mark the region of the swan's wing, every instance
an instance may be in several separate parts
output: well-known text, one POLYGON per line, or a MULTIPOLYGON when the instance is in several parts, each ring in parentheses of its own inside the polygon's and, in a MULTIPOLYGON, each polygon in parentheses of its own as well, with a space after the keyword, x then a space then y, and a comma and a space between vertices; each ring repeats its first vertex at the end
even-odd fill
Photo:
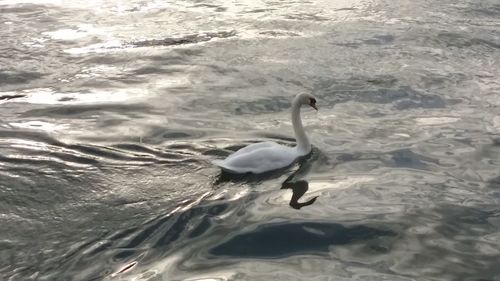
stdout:
POLYGON ((289 165, 298 157, 293 148, 272 143, 272 145, 262 146, 257 149, 252 149, 246 153, 241 153, 237 155, 232 155, 223 161, 215 164, 227 171, 238 173, 245 173, 249 172, 254 173, 260 173, 277 169, 283 168, 289 165))
MULTIPOLYGON (((228 156, 226 159, 222 160, 215 160, 211 162, 215 165, 218 166, 224 170, 230 172, 234 172, 238 173, 238 171, 232 171, 229 164, 231 160, 236 158, 244 154, 250 153, 250 152, 258 150, 262 148, 268 147, 279 146, 277 143, 272 142, 268 141, 269 142, 263 142, 251 144, 240 149, 228 156)), ((242 172, 240 173, 245 173, 246 171, 242 172)))
POLYGON ((262 142, 258 143, 254 143, 242 148, 230 155, 228 157, 226 160, 231 158, 236 157, 243 154, 249 153, 256 150, 261 149, 266 147, 279 146, 277 143, 271 142, 262 142))

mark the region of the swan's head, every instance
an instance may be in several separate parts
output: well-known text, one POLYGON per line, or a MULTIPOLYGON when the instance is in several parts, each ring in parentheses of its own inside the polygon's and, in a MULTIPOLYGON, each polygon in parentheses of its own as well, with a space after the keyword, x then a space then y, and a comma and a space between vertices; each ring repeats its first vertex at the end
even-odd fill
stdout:
POLYGON ((299 103, 301 105, 308 105, 315 109, 315 110, 319 110, 318 109, 316 105, 316 97, 311 94, 307 93, 300 93, 302 94, 298 94, 295 98, 295 101, 299 103))

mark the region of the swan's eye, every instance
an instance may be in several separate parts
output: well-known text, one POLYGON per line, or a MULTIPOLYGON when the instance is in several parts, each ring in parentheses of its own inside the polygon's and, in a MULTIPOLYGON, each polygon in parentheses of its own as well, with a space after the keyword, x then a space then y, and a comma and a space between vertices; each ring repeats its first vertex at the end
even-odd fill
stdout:
POLYGON ((314 98, 309 98, 309 105, 316 110, 318 110, 318 109, 316 105, 316 99, 314 98))

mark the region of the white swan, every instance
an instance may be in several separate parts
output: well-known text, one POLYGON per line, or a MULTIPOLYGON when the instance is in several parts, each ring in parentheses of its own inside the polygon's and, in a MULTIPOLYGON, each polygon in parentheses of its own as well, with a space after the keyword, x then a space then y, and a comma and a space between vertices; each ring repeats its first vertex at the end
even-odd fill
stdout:
POLYGON ((292 102, 291 114, 293 127, 297 143, 295 147, 284 146, 273 142, 263 142, 249 145, 228 156, 225 160, 217 160, 212 162, 223 170, 227 172, 240 174, 245 173, 253 173, 257 174, 274 170, 286 167, 291 164, 299 157, 309 154, 311 150, 311 145, 303 127, 300 115, 300 107, 307 104, 317 110, 316 103, 316 99, 313 95, 306 93, 296 95, 292 102))

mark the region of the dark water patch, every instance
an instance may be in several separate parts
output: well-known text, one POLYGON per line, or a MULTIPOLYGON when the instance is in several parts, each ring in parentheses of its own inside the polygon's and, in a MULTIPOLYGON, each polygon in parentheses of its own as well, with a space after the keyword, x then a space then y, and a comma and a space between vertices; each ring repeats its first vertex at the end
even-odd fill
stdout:
MULTIPOLYGON (((157 67, 163 66, 174 67, 179 66, 186 65, 187 57, 191 56, 190 55, 182 53, 182 49, 180 50, 172 50, 172 52, 164 55, 156 55, 140 57, 143 59, 149 61, 151 61, 154 66, 157 67)), ((148 67, 150 66, 145 66, 148 67)))
POLYGON ((122 151, 114 149, 111 147, 84 145, 68 145, 67 148, 74 150, 86 155, 90 155, 96 157, 100 159, 104 159, 120 161, 151 161, 154 160, 150 157, 139 156, 131 155, 130 153, 126 153, 122 151))
POLYGON ((390 88, 385 88, 386 86, 395 85, 397 80, 392 79, 388 76, 383 78, 356 78, 346 81, 325 81, 316 86, 313 92, 322 102, 331 105, 339 103, 343 103, 351 101, 363 103, 388 104, 393 104, 394 108, 398 110, 405 110, 413 108, 442 108, 446 107, 446 101, 437 95, 425 94, 419 92, 408 86, 401 86, 390 88), (370 81, 371 87, 366 84, 366 80, 370 81))
POLYGON ((133 228, 123 229, 122 229, 114 233, 107 238, 108 239, 112 241, 118 241, 123 239, 131 235, 139 229, 138 227, 131 227, 133 228))
MULTIPOLYGON (((120 234, 119 237, 125 237, 122 241, 114 239, 120 246, 120 248, 133 249, 145 244, 151 244, 153 249, 164 251, 171 248, 173 243, 182 237, 189 238, 195 238, 205 233, 212 225, 212 217, 216 216, 224 212, 229 206, 227 202, 221 201, 210 204, 195 206, 184 211, 164 216, 159 217, 149 222, 143 226, 136 232, 131 235, 129 230, 126 234, 120 234)), ((114 257, 118 259, 123 259, 123 257, 114 257)))
POLYGON ((210 107, 211 108, 219 108, 224 111, 237 115, 243 115, 260 113, 261 114, 277 112, 289 110, 291 104, 289 96, 276 96, 272 97, 267 97, 248 101, 237 99, 226 99, 222 100, 218 99, 204 99, 204 98, 193 100, 188 106, 193 109, 210 107))
POLYGON ((158 39, 139 41, 130 43, 132 46, 139 47, 169 46, 181 45, 188 44, 194 44, 202 42, 206 42, 211 40, 215 38, 227 38, 236 36, 236 31, 231 31, 209 32, 208 33, 187 35, 182 37, 176 38, 172 38, 158 39))
POLYGON ((216 73, 223 75, 226 75, 238 73, 239 71, 237 68, 228 66, 221 66, 213 64, 209 64, 211 65, 203 65, 207 67, 208 67, 213 71, 216 73))
POLYGON ((26 95, 20 94, 14 94, 12 95, 0 95, 0 101, 3 100, 8 100, 20 98, 26 97, 26 95))
POLYGON ((334 44, 332 45, 343 47, 351 48, 356 49, 361 47, 361 44, 358 42, 336 42, 331 44, 334 44))
POLYGON ((117 144, 110 146, 98 146, 94 145, 90 146, 78 145, 67 145, 68 148, 83 154, 95 157, 104 162, 111 161, 116 164, 138 165, 151 164, 183 164, 194 163, 199 164, 200 159, 195 156, 196 152, 195 148, 191 147, 191 150, 157 149, 146 147, 141 145, 127 144, 117 144))
POLYGON ((237 115, 255 114, 256 113, 262 114, 276 112, 284 111, 289 109, 291 105, 289 97, 281 96, 277 96, 270 98, 264 98, 256 100, 250 101, 241 101, 237 102, 235 101, 225 102, 224 108, 225 108, 237 115))
MULTIPOLYGON (((176 129, 168 128, 161 126, 150 126, 149 130, 143 135, 142 141, 152 145, 162 145, 165 141, 174 140, 192 139, 199 138, 204 136, 205 132, 200 130, 180 129, 176 129)), ((190 149, 195 149, 195 147, 191 145, 190 149)))
POLYGON ((291 14, 284 16, 285 19, 292 20, 313 21, 326 21, 330 20, 329 18, 315 14, 306 14, 300 13, 302 14, 291 14))
MULTIPOLYGON (((138 233, 134 233, 131 237, 127 237, 127 239, 123 242, 126 242, 125 246, 122 246, 122 248, 135 248, 139 247, 143 243, 145 243, 151 239, 156 231, 161 231, 163 228, 168 230, 173 223, 169 216, 159 219, 141 228, 138 233)), ((120 256, 115 256, 115 259, 123 259, 122 253, 120 256)))
POLYGON ((102 164, 111 161, 116 164, 140 165, 141 164, 158 162, 156 158, 152 156, 132 154, 124 151, 116 151, 106 147, 77 145, 69 145, 63 144, 59 146, 51 146, 47 147, 45 143, 40 143, 44 150, 39 150, 34 143, 31 149, 23 148, 15 148, 15 153, 8 156, 0 156, 0 162, 16 165, 28 164, 31 165, 44 165, 47 167, 57 168, 55 166, 62 168, 66 165, 71 166, 75 164, 84 165, 92 167, 98 167, 102 164))
POLYGON ((37 16, 46 14, 47 10, 47 7, 43 5, 30 4, 26 3, 19 3, 21 4, 11 5, 1 5, 0 8, 0 14, 14 14, 18 16, 24 17, 28 15, 33 16, 37 16))
POLYGON ((40 73, 36 72, 22 71, 2 71, 4 72, 0 72, 0 86, 2 86, 12 84, 19 84, 28 83, 34 80, 41 79, 44 75, 40 73))
POLYGON ((333 157, 336 164, 359 161, 374 161, 379 163, 385 167, 390 167, 393 169, 397 169, 401 168, 405 169, 426 170, 426 171, 431 170, 436 166, 442 166, 446 164, 441 163, 440 159, 429 157, 416 152, 409 148, 403 148, 386 152, 356 152, 335 154, 333 157))
POLYGON ((170 149, 179 150, 190 150, 194 148, 193 145, 189 144, 181 143, 176 143, 166 146, 170 149))
POLYGON ((51 152, 50 155, 51 158, 55 158, 60 160, 65 163, 74 163, 78 164, 91 166, 96 167, 101 163, 97 160, 90 157, 88 157, 81 155, 76 155, 68 153, 60 152, 51 152))
POLYGON ((349 7, 350 8, 345 8, 335 9, 335 11, 352 11, 357 10, 357 8, 349 7))
MULTIPOLYGON (((43 167, 43 169, 47 169, 49 167, 53 169, 62 169, 66 168, 66 163, 62 163, 56 162, 54 158, 47 157, 44 155, 34 155, 28 156, 27 154, 23 156, 0 156, 0 163, 8 164, 13 167, 19 165, 34 166, 43 167)), ((91 163, 91 160, 82 160, 78 157, 76 163, 91 163)))
POLYGON ((409 149, 402 149, 390 152, 389 155, 391 156, 389 161, 385 161, 387 165, 397 168, 408 168, 417 169, 428 170, 429 168, 426 162, 431 162, 437 164, 438 160, 427 157, 422 156, 415 153, 409 149))
POLYGON ((99 120, 98 121, 96 124, 99 128, 107 129, 112 127, 119 126, 129 121, 130 120, 128 120, 124 118, 103 118, 99 120))
POLYGON ((31 165, 44 164, 51 167, 51 163, 77 164, 95 167, 99 167, 103 164, 108 163, 127 165, 163 164, 178 163, 185 161, 192 161, 197 164, 199 159, 191 159, 197 150, 192 146, 188 146, 188 150, 164 149, 160 150, 142 145, 138 144, 129 144, 125 143, 108 146, 89 145, 81 144, 71 144, 63 143, 43 132, 16 130, 0 130, 0 139, 5 139, 7 143, 16 144, 18 139, 24 142, 29 141, 36 142, 28 148, 21 147, 15 148, 10 156, 3 156, 0 160, 5 163, 20 164, 33 164, 31 165))
POLYGON ((202 234, 203 226, 199 225, 207 222, 211 225, 211 217, 219 215, 227 209, 227 203, 222 201, 189 207, 195 200, 186 200, 176 206, 167 207, 171 210, 177 207, 181 209, 177 212, 170 212, 166 208, 165 213, 137 225, 137 220, 132 220, 131 226, 127 227, 128 223, 111 233, 104 233, 86 241, 80 246, 66 252, 67 254, 63 256, 54 257, 52 263, 56 263, 58 267, 43 270, 40 275, 46 277, 54 272, 58 272, 60 277, 72 280, 75 274, 86 280, 99 280, 132 262, 139 262, 143 265, 155 261, 164 256, 166 252, 179 244, 184 243, 186 239, 193 239, 202 234), (83 267, 86 271, 82 272, 83 267))
MULTIPOLYGON (((440 88, 440 89, 454 85, 460 84, 469 79, 464 73, 448 73, 445 75, 434 73, 429 73, 418 78, 422 88, 429 89, 436 88, 440 88)), ((449 101, 452 102, 452 100, 449 101)))
POLYGON ((183 94, 188 93, 192 91, 192 88, 188 86, 173 86, 175 87, 168 86, 170 87, 166 87, 163 89, 166 93, 167 92, 174 94, 183 94))
POLYGON ((366 39, 361 41, 365 44, 372 45, 380 45, 389 44, 394 42, 395 38, 393 35, 388 34, 386 35, 377 35, 370 39, 366 39))
POLYGON ((154 155, 156 156, 161 154, 162 152, 159 151, 149 147, 143 145, 132 143, 119 143, 121 144, 116 144, 111 147, 130 152, 145 154, 150 155, 154 155))
POLYGON ((205 233, 207 233, 209 229, 213 224, 210 218, 208 217, 204 217, 198 224, 197 226, 193 228, 193 230, 189 233, 187 237, 191 239, 194 238, 198 237, 205 233))
POLYGON ((492 142, 492 146, 495 147, 500 148, 500 137, 498 137, 495 135, 494 137, 493 135, 492 142))
POLYGON ((330 252, 332 246, 341 245, 346 245, 379 238, 385 236, 395 236, 398 234, 392 230, 387 230, 363 225, 353 226, 346 226, 337 223, 319 222, 293 222, 291 223, 273 223, 260 225, 254 230, 238 234, 230 238, 209 250, 210 254, 216 256, 247 258, 279 258, 302 254, 319 255, 325 255, 330 252))
POLYGON ((21 115, 24 117, 32 117, 55 116, 61 117, 62 116, 70 117, 77 116, 83 117, 84 116, 96 114, 101 114, 106 111, 111 112, 118 112, 122 114, 127 113, 131 116, 135 116, 136 112, 138 114, 142 112, 151 110, 153 108, 149 105, 143 104, 118 104, 120 103, 106 104, 102 103, 102 104, 74 105, 69 105, 47 106, 43 108, 39 109, 34 109, 26 111, 21 115))
POLYGON ((133 74, 136 75, 141 75, 160 74, 164 74, 181 73, 185 71, 185 69, 180 67, 167 67, 155 66, 145 66, 147 67, 143 67, 133 70, 133 74))
POLYGON ((90 245, 87 246, 85 250, 86 256, 90 257, 89 258, 97 256, 112 245, 112 242, 110 241, 105 241, 97 240, 99 241, 95 241, 90 245))
POLYGON ((64 102, 73 101, 76 99, 72 97, 63 97, 58 99, 59 102, 64 102))
POLYGON ((471 207, 462 205, 444 204, 432 210, 430 214, 419 213, 415 221, 430 215, 434 218, 439 217, 439 223, 432 231, 419 234, 418 240, 423 244, 419 254, 411 256, 405 263, 412 271, 421 269, 432 270, 434 274, 457 277, 451 279, 474 280, 495 280, 498 275, 498 243, 494 237, 498 237, 499 231, 496 223, 500 214, 500 209, 496 206, 471 207))
MULTIPOLYGON (((153 244, 153 248, 165 248, 170 246, 174 242, 180 238, 182 234, 186 232, 188 226, 195 221, 199 219, 201 213, 199 208, 193 208, 169 221, 168 224, 156 225, 156 229, 162 232, 158 235, 156 240, 153 244), (166 230, 167 231, 162 231, 162 229, 166 230)), ((189 236, 189 234, 186 235, 189 236)))
POLYGON ((198 3, 200 4, 196 4, 191 7, 200 7, 215 8, 220 7, 219 5, 204 3, 198 3))
POLYGON ((488 185, 489 185, 490 188, 499 189, 500 189, 500 176, 499 176, 497 177, 496 177, 490 180, 488 185))
POLYGON ((285 31, 275 31, 271 30, 269 31, 265 31, 259 32, 259 34, 264 35, 272 36, 275 37, 288 36, 292 37, 301 36, 298 34, 293 32, 285 31))
MULTIPOLYGON (((490 223, 490 219, 500 217, 500 209, 497 205, 491 206, 484 206, 481 208, 475 207, 471 207, 456 205, 445 205, 441 207, 446 210, 446 224, 463 225, 467 225, 471 226, 476 225, 486 226, 490 229, 495 229, 495 224, 490 223)), ((463 230, 459 227, 455 228, 461 232, 476 232, 478 231, 487 233, 490 231, 487 229, 479 229, 467 228, 463 230)), ((455 235, 460 235, 460 233, 455 233, 455 235)), ((450 235, 453 233, 445 233, 450 235)))
POLYGON ((193 48, 182 48, 174 49, 175 53, 180 56, 183 57, 188 57, 192 56, 197 57, 203 56, 205 51, 203 48, 197 48, 191 47, 193 48))
POLYGON ((50 145, 63 147, 66 145, 62 142, 61 142, 48 134, 44 132, 28 130, 10 130, 0 129, 0 139, 13 139, 26 140, 33 141, 50 145))
POLYGON ((469 48, 473 46, 484 46, 490 48, 496 49, 500 49, 500 42, 493 41, 480 38, 470 37, 465 34, 454 33, 450 32, 442 32, 437 35, 438 40, 443 43, 444 43, 446 47, 469 48))
POLYGON ((475 15, 479 14, 480 15, 490 17, 494 17, 498 18, 500 15, 500 4, 496 4, 492 3, 493 4, 489 5, 488 1, 482 1, 478 2, 473 2, 467 3, 471 6, 465 11, 471 13, 475 15))
POLYGON ((191 136, 191 135, 185 132, 177 131, 171 131, 163 133, 162 137, 166 139, 173 139, 186 138, 191 136))
POLYGON ((225 151, 227 150, 214 149, 210 149, 202 153, 202 155, 211 156, 226 157, 232 152, 225 151))
MULTIPOLYGON (((83 252, 88 250, 88 249, 101 249, 105 247, 94 246, 97 245, 101 245, 101 243, 97 243, 100 241, 100 238, 95 238, 91 240, 83 242, 79 245, 70 249, 65 253, 61 256, 61 260, 66 261, 66 262, 72 260, 70 259, 77 258, 83 252)), ((99 251, 91 250, 90 250, 88 254, 94 255, 94 254, 99 251)))
POLYGON ((177 167, 182 166, 188 169, 196 169, 200 167, 200 160, 196 159, 187 159, 173 160, 169 159, 171 160, 158 160, 156 163, 160 165, 164 165, 165 167, 169 166, 170 167, 177 167))
POLYGON ((241 12, 244 13, 263 13, 275 11, 277 9, 271 8, 262 8, 260 9, 252 9, 247 11, 241 12))
POLYGON ((338 46, 353 48, 360 48, 364 46, 362 45, 376 45, 374 46, 388 45, 394 43, 396 37, 394 35, 388 34, 384 34, 380 35, 376 35, 371 38, 365 39, 360 38, 349 42, 337 42, 337 40, 331 44, 338 46))
POLYGON ((398 83, 398 79, 396 77, 389 75, 378 75, 378 76, 367 78, 366 81, 367 82, 378 87, 389 88, 396 87, 398 83))
MULTIPOLYGON (((38 227, 43 228, 43 224, 56 224, 65 220, 64 211, 55 208, 61 206, 66 206, 67 202, 73 198, 84 196, 89 193, 89 189, 95 190, 91 183, 87 183, 83 189, 78 187, 82 185, 81 172, 75 169, 68 168, 65 164, 52 161, 39 161, 35 163, 30 163, 26 161, 18 166, 10 164, 0 175, 0 180, 2 188, 2 194, 0 208, 2 212, 8 214, 13 217, 12 221, 7 220, 3 222, 9 223, 22 222, 27 228, 38 227)), ((23 240, 33 235, 33 231, 24 233, 18 233, 20 239, 23 240)), ((5 235, 11 235, 17 231, 14 229, 5 229, 5 235)), ((86 200, 82 197, 82 201, 74 203, 76 208, 86 200)), ((96 169, 87 169, 85 173, 93 173, 96 169)), ((2 155, 0 162, 4 160, 2 155)))
POLYGON ((114 55, 112 56, 108 54, 104 55, 99 53, 97 53, 92 56, 86 56, 81 58, 78 62, 79 64, 86 65, 115 65, 126 64, 130 62, 130 57, 126 56, 120 56, 114 55))
POLYGON ((107 79, 120 82, 126 84, 133 85, 137 85, 142 84, 146 82, 146 80, 132 75, 124 75, 122 76, 108 77, 105 79, 101 79, 103 80, 98 82, 96 81, 89 81, 89 83, 83 83, 82 86, 87 86, 100 87, 104 88, 113 86, 113 84, 105 80, 107 79))

